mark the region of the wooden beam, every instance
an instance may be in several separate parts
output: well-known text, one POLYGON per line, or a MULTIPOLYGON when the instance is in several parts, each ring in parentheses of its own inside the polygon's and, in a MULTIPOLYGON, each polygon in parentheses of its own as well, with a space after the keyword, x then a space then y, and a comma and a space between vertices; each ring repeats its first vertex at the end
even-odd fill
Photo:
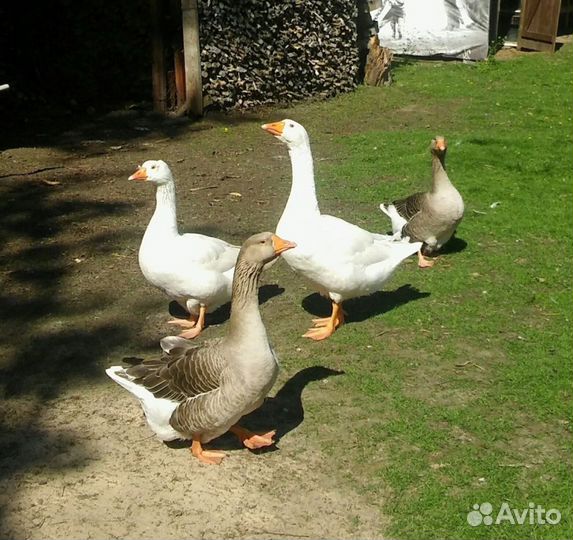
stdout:
POLYGON ((186 98, 185 111, 197 116, 202 116, 203 110, 200 44, 199 21, 197 5, 197 0, 181 0, 184 51, 185 71, 185 90, 186 98))
POLYGON ((175 78, 177 108, 184 106, 186 102, 186 81, 184 60, 184 56, 183 51, 178 49, 174 51, 174 56, 175 78))
POLYGON ((518 49, 527 49, 542 52, 554 52, 555 48, 554 43, 549 43, 536 40, 531 40, 526 38, 520 37, 518 43, 518 49))
POLYGON ((153 104, 154 110, 160 112, 165 112, 167 107, 167 87, 165 57, 163 29, 163 17, 162 0, 150 0, 151 31, 152 49, 152 82, 153 104))

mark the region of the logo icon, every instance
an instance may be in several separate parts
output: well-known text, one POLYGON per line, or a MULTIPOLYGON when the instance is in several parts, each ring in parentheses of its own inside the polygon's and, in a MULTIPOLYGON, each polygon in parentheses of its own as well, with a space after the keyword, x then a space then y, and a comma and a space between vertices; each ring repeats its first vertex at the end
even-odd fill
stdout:
POLYGON ((522 525, 526 523, 532 525, 554 525, 560 522, 561 518, 561 513, 558 509, 552 508, 547 510, 540 505, 536 505, 533 501, 528 503, 528 508, 522 509, 511 508, 507 502, 502 503, 496 516, 494 517, 492 504, 488 502, 478 504, 473 504, 473 509, 468 512, 467 517, 467 521, 470 526, 475 527, 482 525, 490 526, 495 523, 497 525, 507 522, 513 525, 522 525))
POLYGON ((486 525, 490 525, 493 523, 493 519, 491 515, 493 511, 492 505, 488 502, 485 502, 480 505, 475 503, 473 506, 473 510, 468 513, 467 517, 467 521, 470 526, 475 527, 481 525, 482 523, 486 525))

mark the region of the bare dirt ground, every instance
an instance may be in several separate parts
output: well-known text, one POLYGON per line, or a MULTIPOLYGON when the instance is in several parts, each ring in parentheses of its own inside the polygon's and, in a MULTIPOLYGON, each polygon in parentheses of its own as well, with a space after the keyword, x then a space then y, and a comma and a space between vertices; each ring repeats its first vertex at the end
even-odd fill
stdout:
MULTIPOLYGON (((286 151, 258 129, 256 121, 282 119, 280 112, 267 119, 214 117, 199 123, 159 121, 132 111, 108 116, 58 134, 36 132, 4 144, 0 153, 1 317, 0 371, 2 394, 0 409, 0 538, 380 538, 383 520, 378 508, 336 473, 341 464, 322 449, 305 419, 305 404, 330 401, 328 380, 344 365, 338 358, 311 357, 303 369, 286 364, 267 404, 251 418, 251 424, 277 427, 279 442, 273 452, 251 453, 226 436, 211 446, 228 449, 228 457, 220 467, 204 465, 193 459, 185 445, 166 446, 150 434, 137 401, 105 376, 104 369, 125 357, 158 354, 158 340, 168 333, 168 300, 144 281, 137 264, 137 248, 154 206, 153 188, 126 179, 144 159, 163 159, 171 165, 178 182, 178 206, 181 229, 199 231, 239 243, 252 233, 274 228, 288 192, 288 171, 286 151)), ((283 333, 300 314, 301 286, 284 265, 277 265, 264 276, 262 312, 266 321, 280 319, 283 333)), ((205 333, 206 338, 220 335, 225 325, 212 325, 205 333)), ((289 343, 270 325, 270 338, 289 343)), ((225 322, 225 311, 211 317, 211 322, 225 322)))

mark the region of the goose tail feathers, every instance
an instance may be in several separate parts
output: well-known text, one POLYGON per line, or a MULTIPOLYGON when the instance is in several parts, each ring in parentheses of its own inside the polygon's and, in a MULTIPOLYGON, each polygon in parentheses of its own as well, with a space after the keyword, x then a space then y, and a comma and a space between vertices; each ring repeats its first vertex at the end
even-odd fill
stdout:
POLYGON ((130 377, 122 366, 112 366, 106 370, 106 374, 118 384, 141 400, 149 397, 150 392, 142 386, 133 382, 132 377, 130 377))
POLYGON ((403 228, 407 224, 407 220, 400 215, 397 210, 393 204, 384 205, 383 203, 378 206, 382 212, 390 218, 392 225, 392 231, 394 235, 400 234, 403 228))

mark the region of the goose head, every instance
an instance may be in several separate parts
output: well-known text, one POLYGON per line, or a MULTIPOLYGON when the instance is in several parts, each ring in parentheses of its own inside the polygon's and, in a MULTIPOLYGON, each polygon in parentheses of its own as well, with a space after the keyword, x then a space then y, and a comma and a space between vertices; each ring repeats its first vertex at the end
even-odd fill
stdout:
POLYGON ((129 180, 147 181, 159 185, 166 184, 173 181, 173 177, 169 167, 163 160, 147 160, 129 177, 129 180))
POLYGON ((441 157, 445 156, 447 149, 447 143, 446 139, 442 136, 436 136, 432 139, 431 146, 431 153, 437 157, 441 157))
POLYGON ((308 135, 305 129, 301 124, 289 119, 285 119, 278 122, 264 124, 260 127, 277 138, 282 142, 286 143, 290 148, 303 147, 309 145, 309 140, 308 135))
POLYGON ((263 265, 277 258, 280 254, 289 249, 296 247, 295 243, 285 240, 270 232, 262 232, 254 235, 248 238, 243 244, 239 254, 239 258, 258 266, 263 265))

